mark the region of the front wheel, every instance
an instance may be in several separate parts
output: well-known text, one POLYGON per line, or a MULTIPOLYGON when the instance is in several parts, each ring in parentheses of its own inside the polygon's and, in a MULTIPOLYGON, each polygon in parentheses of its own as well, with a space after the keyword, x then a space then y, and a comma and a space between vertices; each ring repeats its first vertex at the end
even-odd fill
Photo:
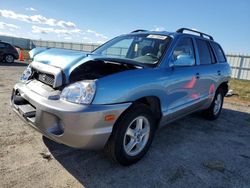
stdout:
POLYGON ((126 166, 135 163, 141 159, 145 155, 149 148, 153 139, 155 131, 156 122, 149 107, 143 104, 134 105, 121 116, 115 124, 113 131, 105 148, 107 155, 122 165, 126 166))
POLYGON ((203 115, 206 119, 213 120, 214 120, 218 118, 221 112, 224 98, 224 93, 222 89, 220 88, 219 87, 217 91, 216 91, 214 99, 213 99, 212 103, 209 108, 203 111, 203 115))

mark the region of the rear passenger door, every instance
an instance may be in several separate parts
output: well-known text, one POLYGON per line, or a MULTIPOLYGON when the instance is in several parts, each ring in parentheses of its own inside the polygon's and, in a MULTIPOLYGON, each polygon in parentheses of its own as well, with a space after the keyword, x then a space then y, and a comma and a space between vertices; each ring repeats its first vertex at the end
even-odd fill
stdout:
POLYGON ((216 87, 216 83, 218 82, 218 77, 220 76, 220 72, 217 62, 216 64, 216 59, 213 51, 209 41, 205 39, 196 38, 196 46, 198 54, 198 64, 200 75, 200 82, 199 87, 201 100, 205 101, 203 102, 208 102, 207 105, 209 105, 209 103, 212 99, 214 95, 216 87))

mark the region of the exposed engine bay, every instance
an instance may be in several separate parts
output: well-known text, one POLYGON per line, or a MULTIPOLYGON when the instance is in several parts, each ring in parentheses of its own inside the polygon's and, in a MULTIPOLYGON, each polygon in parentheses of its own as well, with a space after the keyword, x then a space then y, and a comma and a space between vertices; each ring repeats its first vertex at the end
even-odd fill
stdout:
POLYGON ((135 65, 124 63, 116 62, 112 61, 100 60, 91 60, 81 65, 75 69, 74 69, 70 75, 69 81, 72 82, 84 80, 89 80, 96 79, 109 75, 120 72, 130 70, 141 68, 143 68, 135 65))

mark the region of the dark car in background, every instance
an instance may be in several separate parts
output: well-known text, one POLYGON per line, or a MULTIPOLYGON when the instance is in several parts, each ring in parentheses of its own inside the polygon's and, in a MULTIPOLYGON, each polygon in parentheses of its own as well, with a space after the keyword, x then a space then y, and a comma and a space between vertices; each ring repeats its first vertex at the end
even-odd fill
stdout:
POLYGON ((19 58, 19 54, 15 47, 8 43, 0 41, 0 62, 5 62, 10 63, 15 62, 13 61, 19 58))

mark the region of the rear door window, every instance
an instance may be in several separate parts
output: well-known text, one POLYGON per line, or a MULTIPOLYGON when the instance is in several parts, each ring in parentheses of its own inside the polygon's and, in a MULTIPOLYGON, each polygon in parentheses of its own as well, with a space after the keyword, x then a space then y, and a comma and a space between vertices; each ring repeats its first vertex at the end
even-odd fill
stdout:
POLYGON ((204 40, 200 39, 196 39, 196 41, 198 49, 200 60, 200 64, 202 65, 206 65, 211 64, 215 62, 215 58, 210 46, 208 42, 204 40))

